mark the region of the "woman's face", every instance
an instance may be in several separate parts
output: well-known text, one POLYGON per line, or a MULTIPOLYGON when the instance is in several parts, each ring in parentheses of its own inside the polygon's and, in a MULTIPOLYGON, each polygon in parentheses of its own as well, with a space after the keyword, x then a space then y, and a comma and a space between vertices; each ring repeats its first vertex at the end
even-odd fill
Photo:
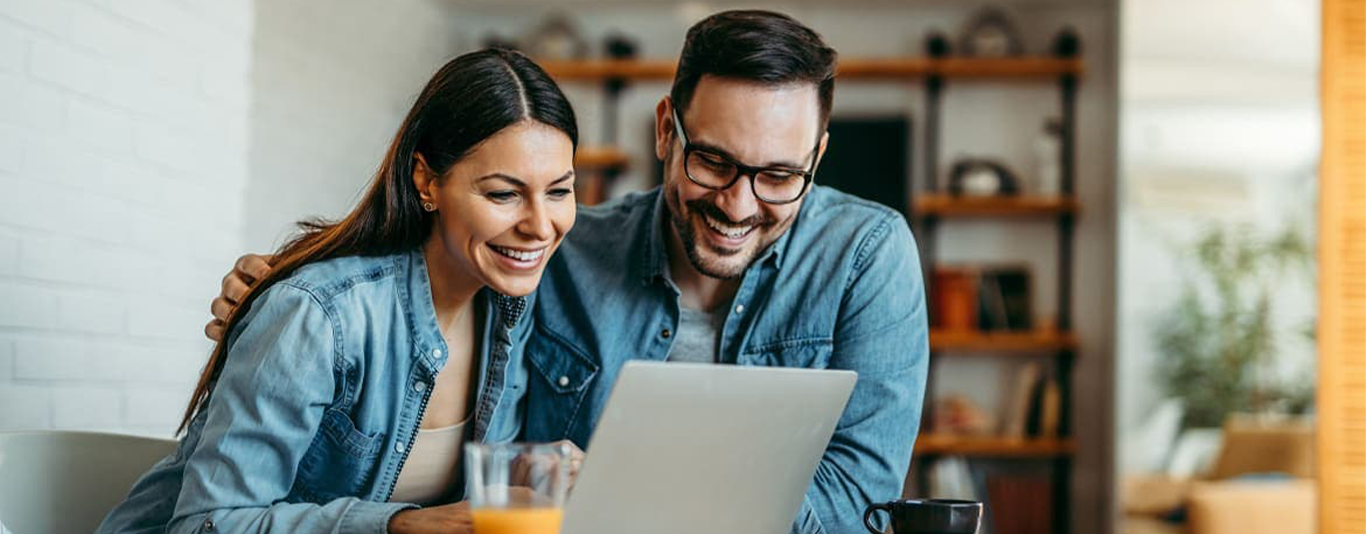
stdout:
POLYGON ((414 179, 423 202, 435 204, 433 239, 428 248, 438 247, 445 253, 446 267, 465 274, 500 293, 513 296, 530 294, 537 286, 546 263, 574 223, 576 210, 574 193, 573 146, 569 137, 560 130, 533 120, 526 120, 505 128, 486 140, 448 170, 445 176, 434 180, 425 164, 419 164, 414 179))

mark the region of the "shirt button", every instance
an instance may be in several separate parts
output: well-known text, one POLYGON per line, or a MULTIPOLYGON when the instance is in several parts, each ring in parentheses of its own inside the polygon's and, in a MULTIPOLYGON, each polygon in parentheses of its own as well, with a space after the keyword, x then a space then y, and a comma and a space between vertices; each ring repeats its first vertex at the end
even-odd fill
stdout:
POLYGON ((558 380, 558 385, 562 387, 568 386, 570 382, 569 378, 566 376, 561 376, 558 380))
POLYGON ((744 305, 742 304, 738 304, 735 308, 735 313, 742 313, 744 310, 744 305))
POLYGON ((425 382, 418 381, 413 384, 413 388, 416 392, 420 393, 424 392, 427 386, 425 382))
POLYGON ((431 351, 431 355, 433 359, 440 359, 443 352, 439 349, 434 349, 431 351))
POLYGON ((212 531, 216 528, 212 520, 206 520, 203 526, 204 530, 207 531, 212 531))
POLYGON ((405 444, 401 441, 397 441, 399 442, 396 442, 394 447, 396 452, 400 453, 404 453, 403 452, 405 448, 405 444))
POLYGON ((671 337, 672 333, 669 329, 663 329, 660 334, 661 337, 666 339, 671 337))

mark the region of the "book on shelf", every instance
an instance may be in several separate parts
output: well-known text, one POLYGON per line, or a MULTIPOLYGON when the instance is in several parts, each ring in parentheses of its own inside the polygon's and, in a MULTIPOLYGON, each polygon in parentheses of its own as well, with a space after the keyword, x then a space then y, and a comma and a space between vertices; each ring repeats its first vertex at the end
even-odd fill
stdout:
POLYGON ((1061 417, 1062 403, 1062 395, 1061 386, 1055 378, 1051 376, 1045 381, 1042 393, 1040 424, 1037 436, 1041 438, 1053 439, 1058 437, 1061 417))
POLYGON ((1042 366, 1037 362, 1028 362, 1019 366, 1014 384, 1004 408, 1003 425, 1001 435, 1008 438, 1022 439, 1026 437, 1027 433, 1032 401, 1036 386, 1042 374, 1042 366))
POLYGON ((978 294, 979 298, 978 329, 985 331, 1026 331, 1031 329, 1032 323, 1030 315, 1030 283, 1028 269, 1017 266, 1002 266, 981 269, 978 294))
POLYGON ((1052 374, 1045 372, 1042 365, 1037 362, 1028 362, 1018 366, 1014 386, 1004 407, 1004 415, 1001 435, 1006 438, 1017 439, 1035 438, 1040 439, 1050 439, 1058 437, 1062 406, 1061 407, 1062 394, 1060 385, 1052 374))

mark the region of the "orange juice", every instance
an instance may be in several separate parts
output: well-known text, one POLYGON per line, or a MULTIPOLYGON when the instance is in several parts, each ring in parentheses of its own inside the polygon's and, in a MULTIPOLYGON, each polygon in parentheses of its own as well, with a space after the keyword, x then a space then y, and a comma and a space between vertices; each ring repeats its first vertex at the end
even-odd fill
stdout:
POLYGON ((535 508, 489 509, 475 509, 471 510, 475 534, 559 534, 563 514, 562 509, 550 507, 535 508))

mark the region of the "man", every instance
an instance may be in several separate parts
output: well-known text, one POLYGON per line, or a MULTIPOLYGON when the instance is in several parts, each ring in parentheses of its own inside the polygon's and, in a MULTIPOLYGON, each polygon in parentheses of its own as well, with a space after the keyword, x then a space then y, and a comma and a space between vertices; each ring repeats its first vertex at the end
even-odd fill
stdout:
MULTIPOLYGON (((828 446, 792 528, 792 533, 861 532, 862 509, 870 503, 899 497, 919 421, 928 357, 924 292, 913 238, 904 219, 892 210, 811 183, 827 144, 836 55, 815 32, 784 15, 762 11, 728 11, 708 17, 689 30, 671 91, 656 107, 655 153, 664 163, 664 185, 597 207, 581 209, 576 225, 547 266, 535 307, 536 329, 525 351, 532 374, 528 387, 523 439, 533 441, 568 439, 585 446, 624 361, 638 359, 854 370, 859 376, 855 390, 828 446)), ((233 293, 264 264, 259 257, 245 257, 214 307, 215 315, 225 316, 233 293)), ((869 181, 902 178, 869 175, 869 181)))

